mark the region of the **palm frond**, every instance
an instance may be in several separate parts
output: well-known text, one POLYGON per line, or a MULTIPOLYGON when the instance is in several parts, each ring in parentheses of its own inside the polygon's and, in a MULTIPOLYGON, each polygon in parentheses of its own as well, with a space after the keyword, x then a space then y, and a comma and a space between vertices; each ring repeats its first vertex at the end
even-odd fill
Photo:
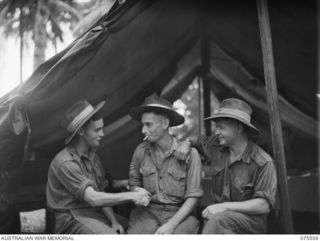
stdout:
POLYGON ((50 39, 55 39, 59 38, 62 43, 63 39, 63 32, 60 26, 59 22, 55 17, 51 15, 50 17, 49 15, 51 27, 52 34, 53 32, 53 37, 50 39))
POLYGON ((60 0, 49 0, 49 4, 52 5, 60 10, 60 12, 63 12, 71 14, 76 20, 80 20, 83 16, 77 9, 66 3, 60 0))

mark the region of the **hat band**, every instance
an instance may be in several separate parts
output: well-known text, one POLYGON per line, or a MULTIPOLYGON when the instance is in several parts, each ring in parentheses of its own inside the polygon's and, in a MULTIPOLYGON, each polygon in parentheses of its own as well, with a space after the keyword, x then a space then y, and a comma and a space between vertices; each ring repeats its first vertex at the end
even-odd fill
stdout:
POLYGON ((234 115, 240 117, 244 119, 250 123, 251 118, 250 115, 245 112, 238 110, 226 108, 220 108, 214 113, 217 114, 227 114, 234 115))
POLYGON ((158 107, 167 109, 172 110, 170 107, 164 105, 156 104, 147 104, 144 106, 146 106, 150 107, 148 106, 153 107, 158 107))
POLYGON ((73 132, 77 128, 81 121, 93 111, 94 111, 94 108, 90 105, 88 106, 77 115, 68 126, 67 129, 69 132, 73 132))

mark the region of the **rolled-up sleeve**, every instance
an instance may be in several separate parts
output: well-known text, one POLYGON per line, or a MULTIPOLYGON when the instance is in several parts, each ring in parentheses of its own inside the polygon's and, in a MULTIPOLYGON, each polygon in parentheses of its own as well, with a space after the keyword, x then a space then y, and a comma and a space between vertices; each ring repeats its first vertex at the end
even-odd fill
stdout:
POLYGON ((130 165, 129 174, 129 184, 130 188, 134 187, 135 186, 142 186, 142 182, 141 175, 139 171, 140 166, 139 163, 140 150, 136 149, 133 155, 133 157, 130 165))
POLYGON ((94 182, 82 174, 80 166, 76 163, 72 161, 66 161, 57 169, 57 173, 56 174, 62 185, 79 200, 82 201, 83 199, 85 189, 89 186, 91 186, 95 188, 97 188, 94 182))
POLYGON ((273 162, 272 161, 268 161, 261 169, 258 175, 257 180, 254 191, 253 198, 263 198, 267 200, 271 208, 275 203, 275 199, 277 188, 277 177, 275 167, 273 162))
POLYGON ((199 198, 203 196, 202 181, 201 183, 202 166, 200 156, 196 149, 192 148, 191 149, 191 153, 190 158, 188 163, 187 180, 185 196, 185 199, 191 197, 195 197, 199 198))

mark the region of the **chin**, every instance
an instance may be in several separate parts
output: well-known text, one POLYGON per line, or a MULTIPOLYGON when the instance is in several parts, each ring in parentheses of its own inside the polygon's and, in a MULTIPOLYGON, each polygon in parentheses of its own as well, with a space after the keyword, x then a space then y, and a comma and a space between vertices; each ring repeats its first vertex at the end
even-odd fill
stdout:
POLYGON ((151 143, 154 143, 155 141, 149 138, 147 141, 151 143))
POLYGON ((219 143, 221 146, 225 146, 226 144, 227 143, 223 140, 219 139, 219 143))
POLYGON ((99 147, 100 146, 100 142, 97 142, 93 144, 93 147, 99 147))

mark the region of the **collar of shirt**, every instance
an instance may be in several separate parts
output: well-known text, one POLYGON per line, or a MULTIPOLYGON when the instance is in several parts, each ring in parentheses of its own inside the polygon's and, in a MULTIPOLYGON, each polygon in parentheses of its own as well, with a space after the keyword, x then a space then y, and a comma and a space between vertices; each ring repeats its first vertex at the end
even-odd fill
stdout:
MULTIPOLYGON (((173 154, 177 147, 178 143, 178 141, 176 137, 172 136, 171 135, 172 141, 172 143, 170 149, 165 156, 165 158, 167 158, 171 156, 173 154)), ((149 142, 148 143, 146 146, 146 149, 149 153, 154 152, 154 147, 153 143, 149 142)))
MULTIPOLYGON (((229 163, 229 166, 239 161, 241 161, 245 163, 249 164, 251 160, 253 151, 253 144, 249 139, 247 145, 241 157, 241 158, 232 162, 229 163)), ((220 147, 220 151, 223 152, 228 153, 228 155, 227 155, 229 158, 229 148, 225 147, 220 147)))
POLYGON ((93 161, 96 151, 97 150, 91 149, 89 151, 87 156, 85 153, 78 153, 74 146, 69 146, 68 145, 67 150, 75 160, 80 162, 81 158, 83 157, 88 160, 93 161))

